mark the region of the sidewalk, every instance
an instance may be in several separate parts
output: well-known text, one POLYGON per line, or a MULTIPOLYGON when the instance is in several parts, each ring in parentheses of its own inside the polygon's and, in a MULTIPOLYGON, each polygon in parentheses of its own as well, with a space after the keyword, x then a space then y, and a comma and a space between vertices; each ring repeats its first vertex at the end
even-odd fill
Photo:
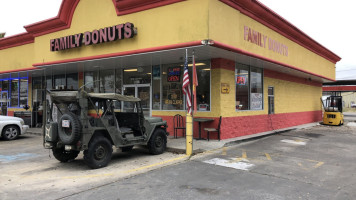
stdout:
MULTIPOLYGON (((211 141, 203 140, 199 140, 193 139, 193 154, 201 153, 207 151, 221 148, 225 146, 228 146, 248 141, 256 139, 270 135, 297 129, 307 128, 318 125, 320 123, 312 123, 281 129, 250 135, 227 139, 219 141, 217 140, 209 140, 211 141)), ((186 150, 186 142, 185 138, 181 137, 181 138, 174 139, 173 136, 169 136, 167 143, 167 151, 177 153, 184 154, 186 150)), ((42 128, 30 128, 26 134, 32 134, 42 136, 42 128)))

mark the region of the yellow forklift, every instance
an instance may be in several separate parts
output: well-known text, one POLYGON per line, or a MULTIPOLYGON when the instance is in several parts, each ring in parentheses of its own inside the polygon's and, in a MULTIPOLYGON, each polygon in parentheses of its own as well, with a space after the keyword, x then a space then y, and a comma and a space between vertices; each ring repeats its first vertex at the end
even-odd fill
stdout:
POLYGON ((342 113, 342 107, 343 109, 342 102, 342 96, 328 96, 326 100, 322 100, 323 108, 324 108, 323 123, 325 125, 343 125, 344 121, 344 116, 342 113))

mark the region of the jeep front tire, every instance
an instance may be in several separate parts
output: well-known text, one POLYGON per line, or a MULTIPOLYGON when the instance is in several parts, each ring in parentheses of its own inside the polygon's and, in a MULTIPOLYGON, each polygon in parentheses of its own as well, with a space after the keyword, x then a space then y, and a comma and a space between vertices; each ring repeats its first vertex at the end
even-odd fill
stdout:
POLYGON ((112 150, 112 145, 110 141, 105 137, 101 135, 97 136, 95 136, 89 144, 88 148, 89 149, 84 151, 84 160, 87 165, 91 168, 94 169, 101 168, 107 166, 111 159, 113 148, 112 150))
POLYGON ((153 133, 148 143, 148 148, 150 153, 154 155, 162 154, 166 149, 167 137, 165 132, 163 129, 157 128, 153 133))

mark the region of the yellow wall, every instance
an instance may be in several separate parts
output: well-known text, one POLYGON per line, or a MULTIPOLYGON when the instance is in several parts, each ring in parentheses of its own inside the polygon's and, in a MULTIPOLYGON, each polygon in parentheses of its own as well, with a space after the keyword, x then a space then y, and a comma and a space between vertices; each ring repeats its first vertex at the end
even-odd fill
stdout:
POLYGON ((221 115, 225 117, 242 116, 246 116, 268 114, 268 86, 273 86, 275 91, 275 113, 278 114, 283 113, 300 112, 321 110, 321 104, 318 100, 321 96, 322 91, 321 87, 313 86, 294 82, 264 77, 264 109, 257 111, 235 111, 236 101, 235 77, 231 70, 221 69, 214 69, 212 85, 217 87, 212 87, 212 93, 217 98, 213 100, 211 106, 213 110, 212 115, 217 117, 221 115), (219 86, 221 82, 230 84, 230 94, 221 94, 219 86), (215 112, 220 110, 222 113, 215 112))
POLYGON ((268 112, 267 108, 268 104, 268 86, 274 86, 275 98, 275 112, 276 114, 280 113, 297 112, 312 111, 316 111, 321 110, 321 103, 320 98, 322 94, 322 88, 320 87, 314 86, 298 83, 276 79, 265 77, 264 80, 264 99, 265 103, 264 104, 266 109, 266 113, 268 112))
POLYGON ((14 70, 32 67, 34 55, 34 43, 30 43, 32 44, 28 44, 11 48, 0 50, 0 71, 14 70))
POLYGON ((309 72, 322 75, 331 79, 335 79, 335 64, 299 45, 270 29, 260 23, 253 20, 253 19, 242 14, 237 10, 219 1, 213 0, 209 0, 209 38, 253 53, 302 69, 309 72), (244 40, 244 27, 245 25, 255 30, 288 46, 288 51, 289 53, 288 57, 279 54, 262 47, 248 41, 244 40))

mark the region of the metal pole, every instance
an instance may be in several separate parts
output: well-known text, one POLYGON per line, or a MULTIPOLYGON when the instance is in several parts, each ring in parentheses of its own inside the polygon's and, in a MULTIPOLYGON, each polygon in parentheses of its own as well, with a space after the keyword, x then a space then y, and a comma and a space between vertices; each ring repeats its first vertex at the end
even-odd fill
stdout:
POLYGON ((192 155, 193 149, 193 126, 192 121, 193 123, 193 117, 187 111, 186 120, 186 155, 188 155, 188 156, 192 155))
MULTIPOLYGON (((193 118, 191 114, 190 114, 187 109, 186 120, 186 155, 191 156, 193 151, 193 126, 192 121, 193 123, 193 118)), ((186 58, 188 62, 188 51, 186 48, 186 58)))

